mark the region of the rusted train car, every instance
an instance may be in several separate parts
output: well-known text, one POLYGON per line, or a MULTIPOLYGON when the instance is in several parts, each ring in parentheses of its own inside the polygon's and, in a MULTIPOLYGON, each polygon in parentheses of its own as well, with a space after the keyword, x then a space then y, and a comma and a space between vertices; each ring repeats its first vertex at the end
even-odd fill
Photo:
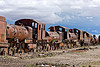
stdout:
POLYGON ((66 27, 60 26, 52 26, 48 29, 50 29, 50 31, 46 33, 50 34, 48 35, 54 38, 58 38, 55 40, 52 41, 54 42, 55 41, 56 44, 57 42, 57 46, 55 46, 56 49, 58 45, 58 48, 63 48, 61 47, 67 48, 80 47, 81 46, 90 45, 94 43, 95 44, 96 44, 98 39, 97 39, 95 35, 92 36, 91 34, 85 31, 80 30, 75 28, 74 29, 70 29, 66 27), (55 33, 55 36, 51 34, 55 33))
POLYGON ((0 16, 0 53, 3 54, 9 53, 7 54, 12 55, 14 55, 16 53, 20 53, 27 52, 31 50, 33 50, 37 48, 37 43, 42 43, 43 38, 44 40, 45 35, 45 31, 46 25, 37 21, 35 21, 32 19, 22 19, 15 22, 15 25, 6 24, 8 23, 5 21, 5 18, 0 16))
POLYGON ((79 46, 90 45, 91 43, 95 44, 97 43, 97 39, 95 35, 93 37, 90 33, 77 29, 70 29, 66 27, 60 26, 52 26, 48 29, 50 29, 50 31, 46 31, 46 24, 36 21, 32 19, 22 19, 15 22, 15 25, 13 25, 7 24, 7 23, 4 17, 0 16, 0 54, 16 55, 14 54, 19 53, 26 53, 32 51, 33 53, 36 49, 37 53, 39 51, 45 50, 45 51, 58 49, 61 48, 61 49, 64 48, 64 49, 66 48, 81 47, 79 46))

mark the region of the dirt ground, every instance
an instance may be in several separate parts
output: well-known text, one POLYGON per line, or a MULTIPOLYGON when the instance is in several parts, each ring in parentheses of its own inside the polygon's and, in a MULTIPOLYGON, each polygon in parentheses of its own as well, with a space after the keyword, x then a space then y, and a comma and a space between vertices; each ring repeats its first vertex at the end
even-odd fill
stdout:
MULTIPOLYGON (((36 57, 23 57, 25 58, 21 57, 22 58, 18 57, 4 56, 0 56, 0 67, 35 67, 31 65, 35 64, 44 63, 62 64, 69 65, 69 67, 74 66, 72 67, 76 66, 74 67, 80 67, 84 66, 87 67, 85 66, 89 67, 89 65, 93 66, 94 67, 100 67, 100 45, 95 46, 85 47, 86 48, 88 48, 88 50, 84 51, 78 51, 76 50, 80 48, 75 48, 71 49, 61 50, 50 51, 47 53, 52 53, 52 55, 48 56, 50 55, 46 56, 44 56, 40 57, 42 56, 36 57)), ((79 47, 82 49, 84 48, 84 47, 79 47)), ((42 55, 41 53, 40 55, 42 55)))

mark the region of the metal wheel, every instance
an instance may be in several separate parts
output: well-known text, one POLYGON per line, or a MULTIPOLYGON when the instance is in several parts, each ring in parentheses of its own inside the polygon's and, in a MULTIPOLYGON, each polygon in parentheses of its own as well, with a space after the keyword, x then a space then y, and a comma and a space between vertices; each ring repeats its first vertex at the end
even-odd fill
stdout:
POLYGON ((14 56, 15 55, 15 51, 14 47, 8 47, 8 55, 14 56))

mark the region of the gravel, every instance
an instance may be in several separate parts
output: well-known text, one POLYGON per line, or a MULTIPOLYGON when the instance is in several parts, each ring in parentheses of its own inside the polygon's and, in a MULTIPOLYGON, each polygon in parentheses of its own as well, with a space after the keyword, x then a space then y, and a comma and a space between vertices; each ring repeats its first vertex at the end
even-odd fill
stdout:
POLYGON ((96 46, 92 46, 91 48, 99 47, 97 48, 99 49, 92 49, 94 50, 90 49, 88 51, 82 52, 71 52, 71 51, 76 49, 74 48, 75 49, 65 50, 60 50, 50 51, 50 53, 53 52, 51 53, 56 53, 56 55, 55 56, 47 57, 41 57, 27 58, 27 57, 23 59, 18 57, 6 57, 6 58, 2 56, 0 58, 0 67, 25 67, 38 63, 46 63, 61 64, 65 64, 78 66, 83 65, 99 66, 100 66, 100 45, 96 46))

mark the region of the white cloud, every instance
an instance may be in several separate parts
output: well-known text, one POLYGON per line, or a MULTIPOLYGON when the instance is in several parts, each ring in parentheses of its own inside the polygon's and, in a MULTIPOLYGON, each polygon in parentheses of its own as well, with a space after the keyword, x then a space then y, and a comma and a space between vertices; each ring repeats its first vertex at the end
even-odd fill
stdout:
POLYGON ((0 9, 0 13, 1 15, 6 17, 7 19, 11 19, 12 17, 12 20, 17 20, 21 18, 33 18, 40 21, 47 23, 53 23, 57 22, 62 21, 62 18, 55 13, 60 13, 61 11, 61 9, 57 6, 55 6, 55 4, 48 5, 51 3, 47 1, 51 1, 50 0, 46 1, 47 0, 41 0, 43 1, 39 0, 38 1, 36 0, 9 0, 11 1, 8 0, 4 1, 6 0, 2 1, 3 2, 5 3, 1 6, 0 7, 1 8, 3 9, 0 9))
POLYGON ((68 22, 73 18, 69 16, 68 17, 67 15, 64 19, 68 22))
MULTIPOLYGON (((59 22, 63 20, 63 19, 64 18, 59 15, 62 14, 64 12, 66 13, 77 14, 77 16, 96 16, 100 15, 100 8, 99 10, 100 4, 100 0, 52 0, 54 1, 48 0, 9 0, 11 1, 7 0, 0 0, 0 15, 1 15, 7 18, 7 19, 16 20, 20 19, 21 18, 32 18, 37 20, 40 21, 47 23, 55 23, 59 22)), ((70 16, 67 15, 67 17, 65 16, 65 20, 67 18, 68 20, 68 21, 70 20, 70 16)), ((91 20, 90 21, 93 19, 90 17, 86 18, 91 20)))
POLYGON ((92 30, 93 33, 98 33, 100 32, 96 30, 92 30))
POLYGON ((97 7, 99 6, 92 4, 94 5, 89 5, 89 7, 97 7))
POLYGON ((82 7, 78 6, 72 6, 69 8, 76 9, 82 9, 82 7))
POLYGON ((86 17, 89 21, 93 21, 93 18, 95 17, 86 17))
POLYGON ((93 19, 93 17, 87 17, 87 19, 93 19))

